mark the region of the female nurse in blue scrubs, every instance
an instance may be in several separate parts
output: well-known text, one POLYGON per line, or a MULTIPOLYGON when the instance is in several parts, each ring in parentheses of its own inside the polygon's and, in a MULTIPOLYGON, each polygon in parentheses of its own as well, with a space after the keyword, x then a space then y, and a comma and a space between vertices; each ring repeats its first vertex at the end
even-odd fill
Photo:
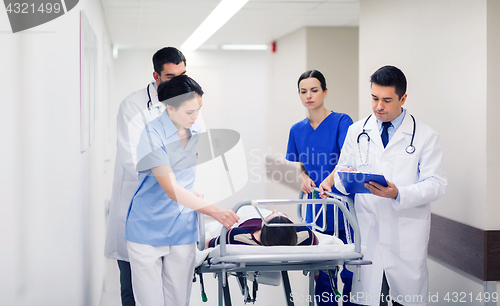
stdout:
MULTIPOLYGON (((299 95, 303 105, 308 111, 308 117, 294 124, 290 130, 286 159, 293 162, 300 162, 301 172, 300 178, 302 191, 308 194, 312 193, 314 187, 319 186, 324 179, 332 172, 336 165, 349 127, 354 121, 346 114, 338 113, 325 109, 324 100, 327 96, 328 92, 325 78, 322 73, 316 70, 310 70, 305 72, 299 77, 298 84, 299 95)), ((328 275, 321 271, 319 277, 316 281, 316 294, 321 297, 328 296, 328 298, 320 299, 318 305, 338 305, 330 298, 332 291, 328 275)), ((327 207, 327 222, 326 233, 332 235, 334 231, 334 222, 338 222, 339 232, 339 238, 346 242, 343 217, 340 210, 338 220, 334 221, 333 212, 333 207, 327 207)), ((349 296, 352 279, 352 273, 344 269, 341 275, 344 285, 343 294, 349 296)), ((306 214, 308 221, 312 222, 312 207, 308 206, 306 214)), ((317 225, 322 226, 321 217, 317 225)), ((342 305, 352 305, 347 302, 342 305)))
POLYGON ((137 169, 139 173, 139 184, 130 204, 126 224, 126 237, 132 272, 132 283, 137 306, 185 306, 189 304, 192 277, 194 270, 195 250, 198 236, 196 211, 211 216, 229 229, 238 219, 234 212, 211 205, 192 192, 195 176, 197 157, 196 145, 200 128, 195 122, 202 103, 201 97, 203 93, 200 86, 193 80, 184 74, 162 84, 158 87, 158 97, 166 106, 166 110, 159 117, 147 124, 141 136, 137 150, 137 169))

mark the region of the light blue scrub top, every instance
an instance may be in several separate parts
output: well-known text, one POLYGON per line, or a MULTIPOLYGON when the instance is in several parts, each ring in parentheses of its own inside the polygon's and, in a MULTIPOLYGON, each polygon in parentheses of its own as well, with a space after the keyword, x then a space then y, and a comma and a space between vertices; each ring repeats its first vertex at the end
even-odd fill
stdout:
POLYGON ((148 123, 141 135, 137 149, 138 171, 139 184, 133 197, 128 212, 126 224, 125 239, 132 242, 156 246, 169 246, 193 243, 198 240, 197 216, 196 212, 170 199, 153 174, 151 169, 159 166, 170 165, 174 173, 178 185, 192 192, 195 179, 195 169, 198 157, 196 147, 200 130, 199 126, 195 123, 190 129, 192 135, 186 147, 183 147, 177 134, 178 131, 165 111, 160 116, 148 123))

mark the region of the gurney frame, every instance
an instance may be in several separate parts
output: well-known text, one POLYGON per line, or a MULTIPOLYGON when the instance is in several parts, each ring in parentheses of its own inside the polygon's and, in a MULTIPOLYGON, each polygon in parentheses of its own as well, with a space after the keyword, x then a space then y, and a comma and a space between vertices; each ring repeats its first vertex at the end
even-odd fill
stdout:
MULTIPOLYGON (((361 252, 361 242, 359 226, 357 222, 351 199, 347 197, 340 197, 330 193, 331 198, 325 199, 308 199, 266 200, 244 200, 234 206, 233 211, 237 212, 243 206, 252 206, 256 207, 264 205, 286 205, 319 204, 323 205, 323 211, 326 211, 326 205, 334 205, 340 209, 353 229, 354 239, 354 252, 324 253, 298 254, 268 254, 228 255, 226 251, 226 237, 227 229, 223 227, 220 234, 220 255, 209 259, 197 268, 197 273, 216 273, 218 280, 218 306, 232 306, 228 284, 228 272, 241 272, 245 273, 251 271, 276 271, 281 272, 287 306, 294 305, 291 288, 287 271, 292 270, 302 270, 309 275, 309 305, 313 306, 315 301, 314 286, 314 278, 316 271, 333 269, 344 264, 357 266, 371 264, 371 262, 363 260, 363 256, 361 252), (344 202, 348 204, 352 211, 348 210, 344 202)), ((200 233, 200 250, 204 249, 204 233, 200 233)), ((306 223, 296 223, 285 226, 292 226, 311 225, 306 223)), ((245 281, 242 288, 244 295, 248 294, 245 281)), ((284 224, 271 224, 268 226, 281 226, 284 224)), ((204 229, 202 221, 199 229, 204 229)))

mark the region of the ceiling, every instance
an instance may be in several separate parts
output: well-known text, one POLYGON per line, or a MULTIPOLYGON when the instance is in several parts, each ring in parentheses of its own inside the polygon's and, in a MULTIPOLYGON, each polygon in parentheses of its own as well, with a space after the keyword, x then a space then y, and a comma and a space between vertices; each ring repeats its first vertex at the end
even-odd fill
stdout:
MULTIPOLYGON (((267 44, 289 33, 306 26, 358 26, 359 20, 359 0, 249 0, 249 2, 206 42, 203 48, 225 44, 267 44)), ((107 26, 113 43, 120 49, 129 48, 157 48, 167 45, 179 47, 193 32, 218 4, 220 0, 102 0, 107 26)))

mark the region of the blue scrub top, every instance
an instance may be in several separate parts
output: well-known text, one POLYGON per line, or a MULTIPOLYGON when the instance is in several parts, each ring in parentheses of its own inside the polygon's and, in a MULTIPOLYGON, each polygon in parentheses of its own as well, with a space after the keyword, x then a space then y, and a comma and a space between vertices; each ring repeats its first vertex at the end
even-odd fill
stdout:
POLYGON ((177 134, 178 131, 165 111, 162 115, 148 123, 141 135, 137 149, 138 171, 139 184, 133 197, 128 212, 126 224, 125 239, 137 243, 155 246, 168 246, 192 243, 198 241, 197 217, 196 212, 170 199, 153 174, 151 169, 159 166, 168 165, 172 168, 178 185, 191 192, 194 184, 197 155, 196 146, 200 130, 199 126, 195 123, 190 129, 192 136, 184 149, 177 134))
MULTIPOLYGON (((321 183, 333 170, 337 164, 340 156, 340 152, 343 145, 349 127, 353 122, 351 118, 346 114, 333 112, 325 118, 318 127, 314 130, 307 118, 293 125, 290 132, 287 150, 286 159, 293 162, 302 162, 309 175, 318 188, 321 183)), ((333 233, 333 207, 328 207, 327 212, 327 228, 326 232, 333 233)), ((311 219, 307 218, 308 222, 312 221, 311 205, 306 213, 311 219)), ((339 222, 339 229, 344 229, 344 221, 339 222)), ((339 209, 339 220, 343 220, 343 215, 339 209)), ((333 187, 331 188, 334 193, 342 194, 333 187)), ((322 226, 322 219, 319 219, 318 226, 322 226)))

